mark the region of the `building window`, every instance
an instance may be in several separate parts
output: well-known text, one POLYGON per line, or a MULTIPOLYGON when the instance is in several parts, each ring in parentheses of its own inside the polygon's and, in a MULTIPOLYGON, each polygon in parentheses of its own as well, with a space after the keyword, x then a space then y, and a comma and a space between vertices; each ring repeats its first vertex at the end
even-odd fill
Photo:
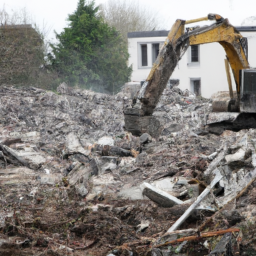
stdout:
POLYGON ((148 62, 147 51, 147 44, 141 44, 141 66, 148 66, 148 62))
POLYGON ((152 44, 152 62, 153 64, 156 60, 158 56, 159 52, 159 48, 160 44, 159 43, 156 43, 152 44))
POLYGON ((199 62, 199 46, 197 45, 192 45, 191 48, 191 62, 199 62))
POLYGON ((191 89, 191 90, 196 96, 200 96, 201 94, 201 79, 199 78, 192 78, 194 79, 190 79, 191 89))

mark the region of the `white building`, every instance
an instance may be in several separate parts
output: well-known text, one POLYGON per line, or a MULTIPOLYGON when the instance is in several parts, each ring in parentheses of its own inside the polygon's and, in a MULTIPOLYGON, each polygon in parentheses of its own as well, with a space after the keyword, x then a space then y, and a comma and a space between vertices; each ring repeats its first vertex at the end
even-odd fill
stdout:
MULTIPOLYGON (((180 90, 188 89, 193 92, 201 94, 204 97, 209 98, 214 93, 218 91, 228 91, 228 86, 224 60, 226 55, 222 46, 218 43, 212 43, 195 46, 190 46, 187 51, 179 62, 170 79, 178 79, 180 90)), ((149 31, 145 32, 134 32, 128 33, 128 45, 130 57, 129 60, 129 64, 133 66, 133 71, 131 81, 134 82, 139 82, 146 79, 156 58, 162 43, 164 42, 168 34, 168 31, 149 31)), ((251 67, 256 67, 256 26, 243 26, 241 27, 236 27, 244 37, 247 37, 248 41, 248 60, 251 67)), ((233 79, 233 90, 235 90, 235 83, 233 79)))

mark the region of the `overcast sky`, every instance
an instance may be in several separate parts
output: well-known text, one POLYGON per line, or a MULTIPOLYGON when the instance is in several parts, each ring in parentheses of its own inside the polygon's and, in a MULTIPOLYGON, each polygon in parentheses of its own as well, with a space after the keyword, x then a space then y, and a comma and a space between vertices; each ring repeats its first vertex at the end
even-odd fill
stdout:
MULTIPOLYGON (((164 29, 170 29, 174 21, 179 18, 187 20, 206 16, 209 13, 215 13, 219 14, 225 18, 228 18, 232 25, 241 25, 243 20, 251 16, 256 16, 256 0, 181 0, 138 0, 141 5, 146 5, 162 18, 160 26, 164 29)), ((76 8, 78 0, 0 0, 0 8, 4 6, 8 10, 17 10, 25 7, 32 16, 36 23, 42 26, 45 24, 52 30, 56 30, 59 34, 66 25, 66 21, 68 14, 73 13, 76 8)), ((95 0, 96 4, 104 3, 108 0, 95 0)), ((53 32, 51 32, 49 37, 53 39, 54 35, 53 32)))

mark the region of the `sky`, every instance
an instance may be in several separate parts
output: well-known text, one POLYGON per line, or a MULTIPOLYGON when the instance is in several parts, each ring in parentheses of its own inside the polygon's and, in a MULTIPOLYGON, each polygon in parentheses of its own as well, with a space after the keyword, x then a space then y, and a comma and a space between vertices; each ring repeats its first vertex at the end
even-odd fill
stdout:
MULTIPOLYGON (((163 29, 169 30, 176 19, 182 19, 187 20, 207 16, 208 13, 215 13, 219 14, 225 18, 228 18, 231 24, 238 26, 247 18, 251 16, 256 16, 256 0, 180 0, 129 0, 135 2, 139 1, 141 6, 145 5, 160 18, 160 27, 163 29)), ((54 30, 60 33, 67 24, 66 20, 69 14, 73 13, 76 9, 78 0, 0 0, 0 8, 2 9, 4 5, 8 11, 26 8, 27 13, 31 14, 32 18, 41 28, 45 28, 51 32, 48 35, 48 39, 54 39, 54 30)), ((97 5, 106 3, 109 0, 95 0, 97 5)))

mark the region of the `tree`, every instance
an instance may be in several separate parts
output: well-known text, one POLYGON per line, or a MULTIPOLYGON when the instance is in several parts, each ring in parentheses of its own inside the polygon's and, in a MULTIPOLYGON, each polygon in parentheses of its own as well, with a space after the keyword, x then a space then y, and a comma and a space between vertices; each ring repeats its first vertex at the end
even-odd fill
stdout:
POLYGON ((119 87, 129 80, 131 73, 131 67, 127 66, 128 56, 128 50, 122 38, 115 28, 109 26, 102 18, 99 14, 99 7, 95 7, 95 1, 79 0, 77 8, 74 13, 68 16, 69 25, 64 31, 59 34, 56 33, 56 37, 59 41, 56 45, 52 45, 52 53, 49 57, 53 68, 58 71, 59 75, 67 82, 71 85, 78 85, 96 90, 100 90, 104 87, 107 91, 114 92, 119 87))
POLYGON ((111 26, 115 27, 122 35, 125 40, 128 32, 141 31, 149 31, 156 30, 160 28, 158 20, 159 20, 158 16, 156 11, 152 11, 146 6, 140 6, 139 1, 131 0, 108 0, 106 3, 100 6, 102 18, 111 26))

